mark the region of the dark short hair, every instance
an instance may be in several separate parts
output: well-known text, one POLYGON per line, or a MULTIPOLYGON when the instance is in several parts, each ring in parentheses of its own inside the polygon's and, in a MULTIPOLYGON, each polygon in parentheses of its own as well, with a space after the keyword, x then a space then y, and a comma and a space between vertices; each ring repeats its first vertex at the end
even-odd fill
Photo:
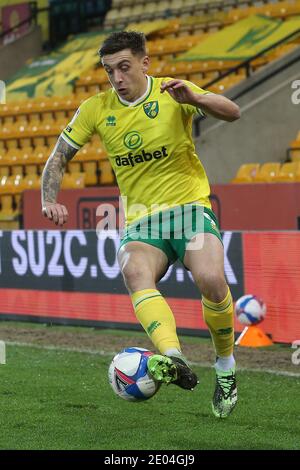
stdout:
POLYGON ((121 31, 119 32, 115 32, 109 35, 104 41, 98 52, 101 58, 105 55, 109 54, 113 54, 122 50, 126 49, 130 49, 133 55, 146 55, 146 39, 144 33, 135 31, 121 31))

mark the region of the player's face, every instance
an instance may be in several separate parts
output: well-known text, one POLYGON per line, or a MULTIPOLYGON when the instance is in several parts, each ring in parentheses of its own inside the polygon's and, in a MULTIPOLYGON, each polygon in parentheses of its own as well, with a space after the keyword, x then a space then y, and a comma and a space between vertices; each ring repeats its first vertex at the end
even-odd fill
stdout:
POLYGON ((128 101, 134 101, 145 93, 147 86, 146 74, 149 64, 149 57, 147 56, 133 55, 130 49, 125 49, 113 54, 107 54, 102 59, 102 63, 108 75, 110 83, 115 89, 119 95, 119 96, 128 101))

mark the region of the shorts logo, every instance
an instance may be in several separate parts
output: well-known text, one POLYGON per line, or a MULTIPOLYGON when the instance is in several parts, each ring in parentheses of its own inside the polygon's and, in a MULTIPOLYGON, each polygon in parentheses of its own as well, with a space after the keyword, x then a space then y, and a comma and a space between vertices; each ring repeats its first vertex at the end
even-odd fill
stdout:
POLYGON ((72 131, 72 127, 70 127, 69 124, 66 128, 66 131, 70 133, 72 131))
POLYGON ((152 102, 145 103, 143 106, 144 111, 147 116, 152 119, 154 119, 158 114, 159 110, 159 106, 158 101, 150 101, 152 102))
POLYGON ((125 146, 130 149, 135 149, 141 146, 143 142, 143 140, 140 134, 136 131, 131 131, 125 135, 123 141, 125 146))

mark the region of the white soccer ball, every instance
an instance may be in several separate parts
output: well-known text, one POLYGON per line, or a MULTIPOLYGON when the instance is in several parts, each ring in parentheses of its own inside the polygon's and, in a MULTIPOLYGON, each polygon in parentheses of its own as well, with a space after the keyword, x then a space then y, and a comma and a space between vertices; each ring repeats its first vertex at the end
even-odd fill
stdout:
POLYGON ((235 305, 235 312, 237 317, 241 324, 246 325, 254 325, 260 323, 265 318, 266 312, 266 304, 260 299, 254 295, 244 295, 238 299, 235 305))
POLYGON ((153 353, 145 349, 137 347, 130 347, 123 350, 114 357, 109 367, 108 375, 110 384, 114 392, 120 397, 129 401, 140 401, 149 399, 157 392, 160 386, 159 382, 155 381, 148 371, 147 366, 148 359, 153 353))

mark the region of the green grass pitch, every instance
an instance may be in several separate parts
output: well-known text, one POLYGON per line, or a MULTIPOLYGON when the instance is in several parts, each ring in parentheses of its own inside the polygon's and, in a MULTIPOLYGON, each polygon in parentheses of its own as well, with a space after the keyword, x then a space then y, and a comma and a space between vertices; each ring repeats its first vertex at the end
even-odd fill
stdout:
POLYGON ((218 420, 212 415, 210 402, 214 387, 214 376, 212 368, 195 367, 201 382, 194 392, 184 391, 175 386, 163 386, 153 398, 145 402, 137 403, 127 402, 115 396, 108 383, 107 370, 112 356, 56 349, 47 349, 25 346, 7 345, 7 364, 0 367, 0 412, 1 420, 0 449, 36 449, 167 450, 238 449, 300 449, 299 392, 300 378, 260 372, 240 371, 238 375, 239 391, 239 403, 231 417, 226 420, 218 420))

